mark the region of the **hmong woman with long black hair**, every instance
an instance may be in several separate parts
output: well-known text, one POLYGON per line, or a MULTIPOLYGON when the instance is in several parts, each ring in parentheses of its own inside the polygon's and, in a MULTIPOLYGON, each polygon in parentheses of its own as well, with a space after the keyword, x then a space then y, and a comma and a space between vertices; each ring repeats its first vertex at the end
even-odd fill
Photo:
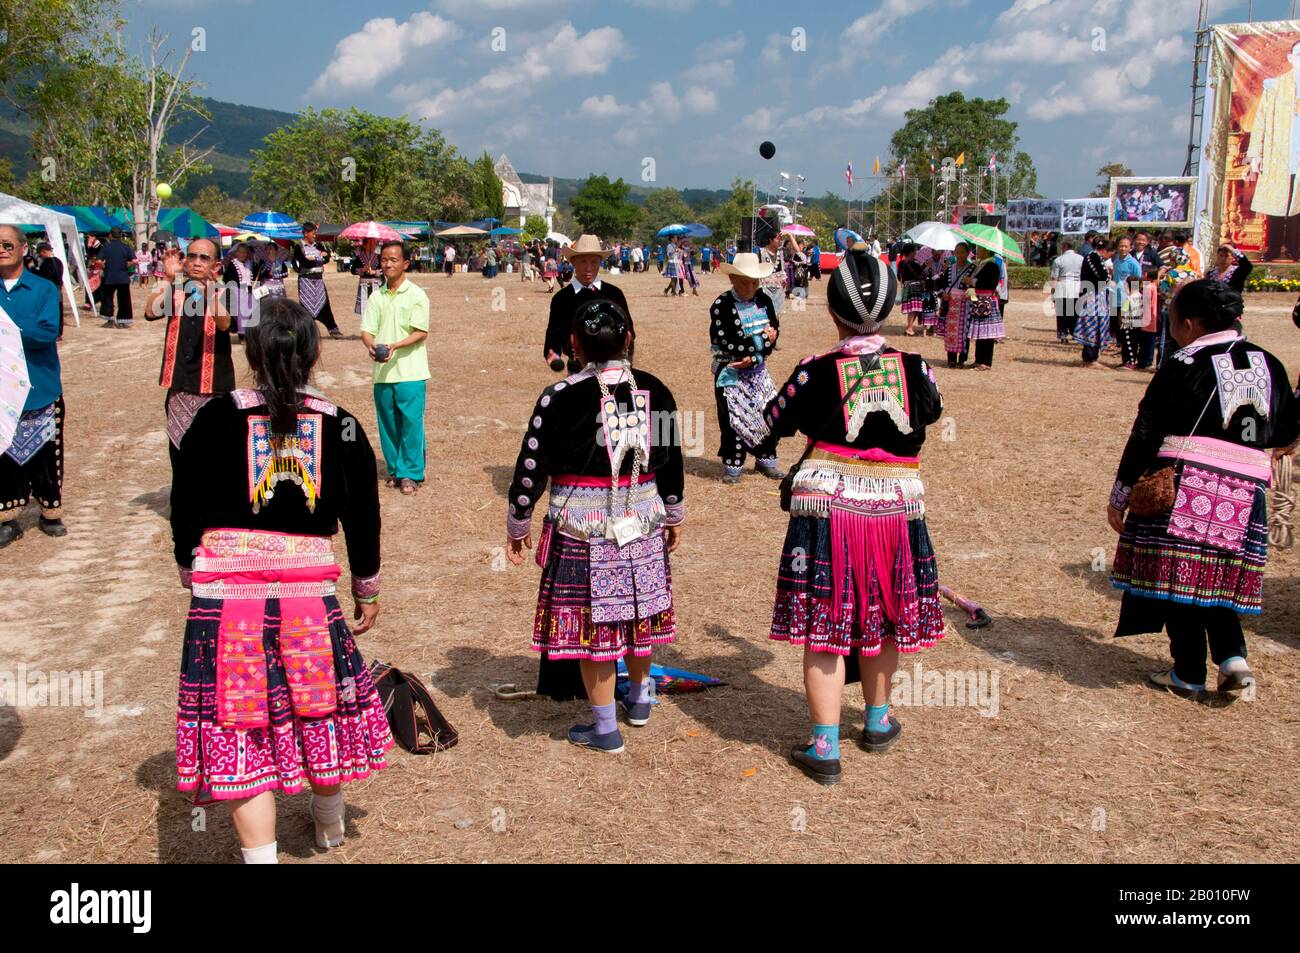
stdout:
POLYGON ((622 710, 629 725, 644 726, 651 716, 650 665, 653 646, 673 641, 675 628, 668 554, 677 548, 684 516, 684 468, 673 395, 655 376, 633 367, 627 356, 632 340, 631 320, 617 304, 600 297, 582 305, 574 314, 571 346, 584 369, 544 390, 535 407, 517 459, 507 514, 508 560, 520 566, 524 550, 533 548, 530 518, 549 481, 550 499, 535 557, 542 570, 531 648, 553 660, 578 659, 595 722, 570 728, 567 738, 574 744, 610 754, 625 749, 614 709, 616 661, 625 660, 631 686, 622 710))
POLYGON ((386 716, 353 636, 371 629, 379 610, 380 522, 375 456, 358 420, 310 388, 309 379, 319 356, 320 340, 312 314, 296 301, 274 297, 261 303, 258 322, 248 328, 247 355, 257 386, 212 400, 199 410, 181 443, 172 480, 171 517, 175 556, 192 599, 184 640, 177 719, 178 788, 208 799, 229 801, 246 863, 276 863, 275 789, 291 795, 310 786, 318 846, 338 846, 344 834, 341 782, 359 780, 385 765, 385 753, 393 744, 386 716), (357 625, 350 631, 334 591, 340 573, 331 542, 341 527, 345 534, 357 625))
POLYGON ((1300 433, 1299 406, 1282 363, 1232 329, 1244 310, 1240 293, 1211 278, 1187 282, 1175 292, 1169 306, 1169 329, 1180 348, 1157 372, 1148 386, 1121 461, 1110 499, 1107 521, 1120 535, 1111 582, 1124 593, 1116 637, 1167 630, 1174 667, 1150 676, 1153 683, 1185 697, 1200 698, 1207 689, 1206 646, 1218 668, 1217 690, 1236 693, 1254 684, 1239 616, 1262 612, 1262 582, 1268 547, 1266 489, 1271 479, 1271 448, 1294 448, 1300 433))
POLYGON ((847 253, 827 285, 828 307, 841 342, 828 353, 803 359, 765 413, 777 438, 802 433, 809 442, 794 474, 788 506, 790 518, 779 567, 771 638, 803 647, 805 684, 812 726, 810 742, 794 747, 790 758, 806 775, 825 785, 840 779, 839 724, 846 667, 860 672, 866 708, 861 746, 880 753, 897 741, 902 725, 888 710, 891 680, 899 655, 931 646, 943 637, 945 624, 939 601, 937 569, 924 516, 924 492, 918 458, 927 426, 940 418, 943 404, 931 371, 921 357, 892 348, 878 332, 889 313, 896 291, 894 272, 860 245, 847 253))

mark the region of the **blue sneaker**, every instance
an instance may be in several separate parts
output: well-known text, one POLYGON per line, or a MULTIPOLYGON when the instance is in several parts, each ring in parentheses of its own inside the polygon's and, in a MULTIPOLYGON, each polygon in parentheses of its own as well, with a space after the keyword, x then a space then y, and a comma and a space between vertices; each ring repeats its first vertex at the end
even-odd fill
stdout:
POLYGON ((603 734, 596 733, 594 723, 587 725, 576 725, 570 728, 568 734, 568 740, 576 746, 589 748, 608 754, 616 754, 624 752, 624 745, 621 733, 617 730, 603 734))
POLYGON ((619 700, 619 706, 628 724, 638 727, 645 726, 650 719, 652 707, 650 701, 635 704, 629 703, 625 698, 619 700))

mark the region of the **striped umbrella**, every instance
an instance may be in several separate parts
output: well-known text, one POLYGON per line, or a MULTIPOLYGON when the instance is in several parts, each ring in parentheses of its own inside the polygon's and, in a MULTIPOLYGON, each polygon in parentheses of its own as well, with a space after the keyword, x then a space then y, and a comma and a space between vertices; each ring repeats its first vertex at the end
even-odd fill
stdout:
POLYGON ((951 226, 951 231, 959 237, 1002 257, 1008 261, 1022 265, 1026 262, 1018 244, 1011 236, 991 225, 973 223, 961 226, 951 226))
POLYGON ((389 226, 377 221, 365 221, 352 224, 339 233, 338 238, 354 241, 373 239, 380 241, 407 241, 407 236, 389 226))
POLYGON ((302 237, 301 227, 299 223, 289 216, 282 213, 270 211, 258 211, 247 216, 237 225, 240 229, 259 233, 274 238, 294 239, 302 237))

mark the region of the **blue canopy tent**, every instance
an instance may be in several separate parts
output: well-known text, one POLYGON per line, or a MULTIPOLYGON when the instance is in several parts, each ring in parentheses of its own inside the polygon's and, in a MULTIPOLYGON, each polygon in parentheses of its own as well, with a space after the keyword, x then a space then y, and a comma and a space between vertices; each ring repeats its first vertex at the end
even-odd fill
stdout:
POLYGON ((47 208, 72 216, 76 222, 78 231, 82 233, 107 234, 112 228, 117 227, 128 233, 132 228, 132 222, 123 209, 112 209, 100 206, 46 205, 47 208))
POLYGON ((430 234, 431 223, 427 221, 382 221, 381 223, 414 238, 425 238, 430 234))

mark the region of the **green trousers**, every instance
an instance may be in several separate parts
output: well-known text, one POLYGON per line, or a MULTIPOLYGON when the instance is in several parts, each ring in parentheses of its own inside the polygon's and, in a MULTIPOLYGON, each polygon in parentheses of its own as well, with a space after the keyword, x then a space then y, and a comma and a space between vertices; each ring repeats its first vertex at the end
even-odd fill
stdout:
POLYGON ((374 383, 374 395, 381 447, 389 476, 395 479, 408 479, 419 482, 425 480, 425 443, 424 416, 426 397, 426 381, 410 381, 390 384, 374 383))

